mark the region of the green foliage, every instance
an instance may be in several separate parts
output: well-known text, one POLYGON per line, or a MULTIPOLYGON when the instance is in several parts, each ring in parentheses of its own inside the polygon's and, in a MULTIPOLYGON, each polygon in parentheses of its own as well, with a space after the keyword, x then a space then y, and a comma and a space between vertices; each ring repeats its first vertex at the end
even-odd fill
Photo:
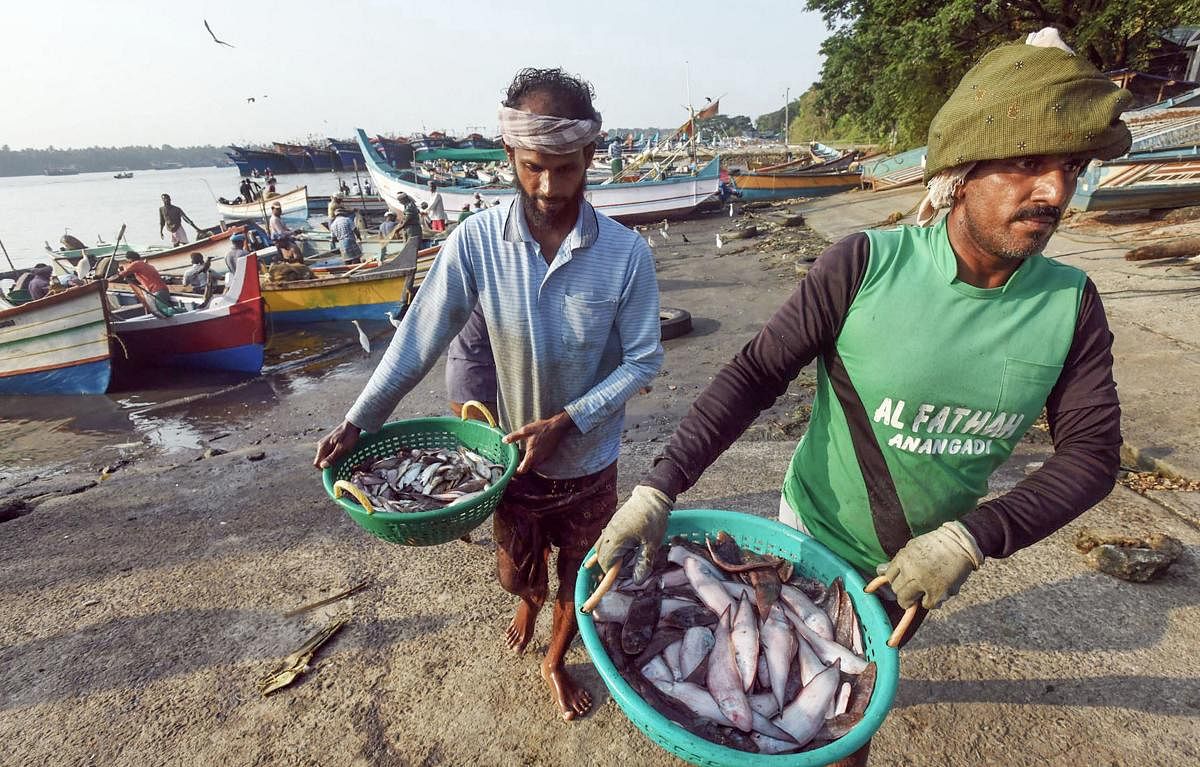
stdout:
MULTIPOLYGON (((774 133, 781 132, 784 118, 785 109, 781 106, 778 110, 761 115, 755 120, 755 128, 762 133, 774 133)), ((790 122, 790 117, 797 114, 802 97, 792 100, 788 105, 787 110, 790 122)))
POLYGON ((883 136, 894 133, 898 149, 923 145, 931 118, 970 66, 991 48, 1047 26, 1058 27, 1069 44, 1102 70, 1144 67, 1160 44, 1159 33, 1174 26, 1200 21, 1200 0, 1014 0, 944 0, 938 4, 917 0, 807 0, 808 9, 820 12, 833 32, 820 48, 825 60, 816 94, 816 108, 836 122, 848 118, 872 135, 883 136))
POLYGON ((755 127, 749 116, 741 115, 728 116, 723 114, 719 114, 701 122, 698 127, 704 130, 710 130, 719 135, 735 137, 739 136, 755 127))
POLYGON ((199 167, 231 164, 225 154, 225 147, 204 146, 175 148, 169 145, 160 146, 94 147, 74 149, 60 149, 50 146, 45 149, 25 149, 13 151, 7 144, 0 147, 0 176, 42 175, 47 168, 74 168, 82 172, 103 172, 127 169, 143 170, 171 163, 192 167, 199 167))

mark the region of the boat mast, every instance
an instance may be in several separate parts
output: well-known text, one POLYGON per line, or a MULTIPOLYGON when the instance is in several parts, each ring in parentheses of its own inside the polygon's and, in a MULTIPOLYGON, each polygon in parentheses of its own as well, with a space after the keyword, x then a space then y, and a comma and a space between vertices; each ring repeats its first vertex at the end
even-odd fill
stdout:
POLYGON ((685 60, 686 80, 686 91, 689 114, 689 129, 688 152, 690 163, 690 171, 691 175, 696 175, 696 157, 695 134, 695 113, 690 90, 690 63, 685 60))

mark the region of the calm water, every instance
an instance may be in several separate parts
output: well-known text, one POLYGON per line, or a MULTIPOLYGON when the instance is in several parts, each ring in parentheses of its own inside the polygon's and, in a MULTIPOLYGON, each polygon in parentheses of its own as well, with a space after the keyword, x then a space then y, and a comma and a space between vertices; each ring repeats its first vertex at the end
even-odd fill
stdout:
MULTIPOLYGON (((0 178, 0 238, 16 266, 25 268, 45 259, 44 241, 57 250, 62 233, 68 232, 90 246, 100 238, 113 243, 122 223, 127 225, 125 241, 134 247, 169 244, 158 236, 158 209, 164 192, 200 227, 215 225, 219 220, 215 205, 216 197, 231 199, 238 195, 239 176, 235 167, 225 168, 193 168, 158 171, 135 171, 132 179, 116 180, 111 172, 59 177, 37 176, 0 178)), ((330 173, 278 176, 277 190, 281 193, 306 183, 311 195, 327 195, 336 192, 339 175, 330 173)), ((351 187, 355 181, 353 173, 341 175, 351 187)), ((9 268, 0 255, 0 272, 9 268)), ((189 230, 189 240, 195 233, 189 230)))

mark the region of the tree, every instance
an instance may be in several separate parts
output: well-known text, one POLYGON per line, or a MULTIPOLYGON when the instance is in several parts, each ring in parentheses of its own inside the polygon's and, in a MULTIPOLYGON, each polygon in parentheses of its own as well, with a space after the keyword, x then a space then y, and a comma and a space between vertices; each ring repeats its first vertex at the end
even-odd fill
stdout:
POLYGON ((1200 21, 1200 0, 1012 0, 944 0, 939 4, 916 0, 807 0, 808 9, 820 12, 833 33, 820 47, 825 60, 816 92, 817 108, 835 121, 847 115, 869 132, 882 136, 893 133, 899 148, 924 145, 930 120, 967 70, 990 48, 1046 26, 1056 26, 1074 49, 1103 71, 1144 66, 1161 43, 1160 32, 1175 26, 1200 21))

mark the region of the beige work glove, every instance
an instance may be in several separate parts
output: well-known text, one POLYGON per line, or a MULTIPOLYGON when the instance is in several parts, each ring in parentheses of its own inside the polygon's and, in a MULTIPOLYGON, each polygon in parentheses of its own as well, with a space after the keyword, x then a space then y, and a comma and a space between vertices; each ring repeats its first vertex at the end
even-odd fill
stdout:
POLYGON ((650 574, 652 556, 662 544, 668 517, 674 503, 667 495, 650 486, 638 485, 633 490, 630 497, 616 512, 603 531, 596 544, 598 563, 605 572, 619 564, 627 552, 640 545, 641 552, 634 570, 634 579, 640 583, 650 574))
POLYGON ((969 575, 983 564, 984 557, 972 535, 959 521, 951 521, 929 532, 911 539, 889 562, 878 566, 877 574, 886 576, 900 606, 906 609, 919 602, 926 610, 935 609, 957 593, 969 575))

